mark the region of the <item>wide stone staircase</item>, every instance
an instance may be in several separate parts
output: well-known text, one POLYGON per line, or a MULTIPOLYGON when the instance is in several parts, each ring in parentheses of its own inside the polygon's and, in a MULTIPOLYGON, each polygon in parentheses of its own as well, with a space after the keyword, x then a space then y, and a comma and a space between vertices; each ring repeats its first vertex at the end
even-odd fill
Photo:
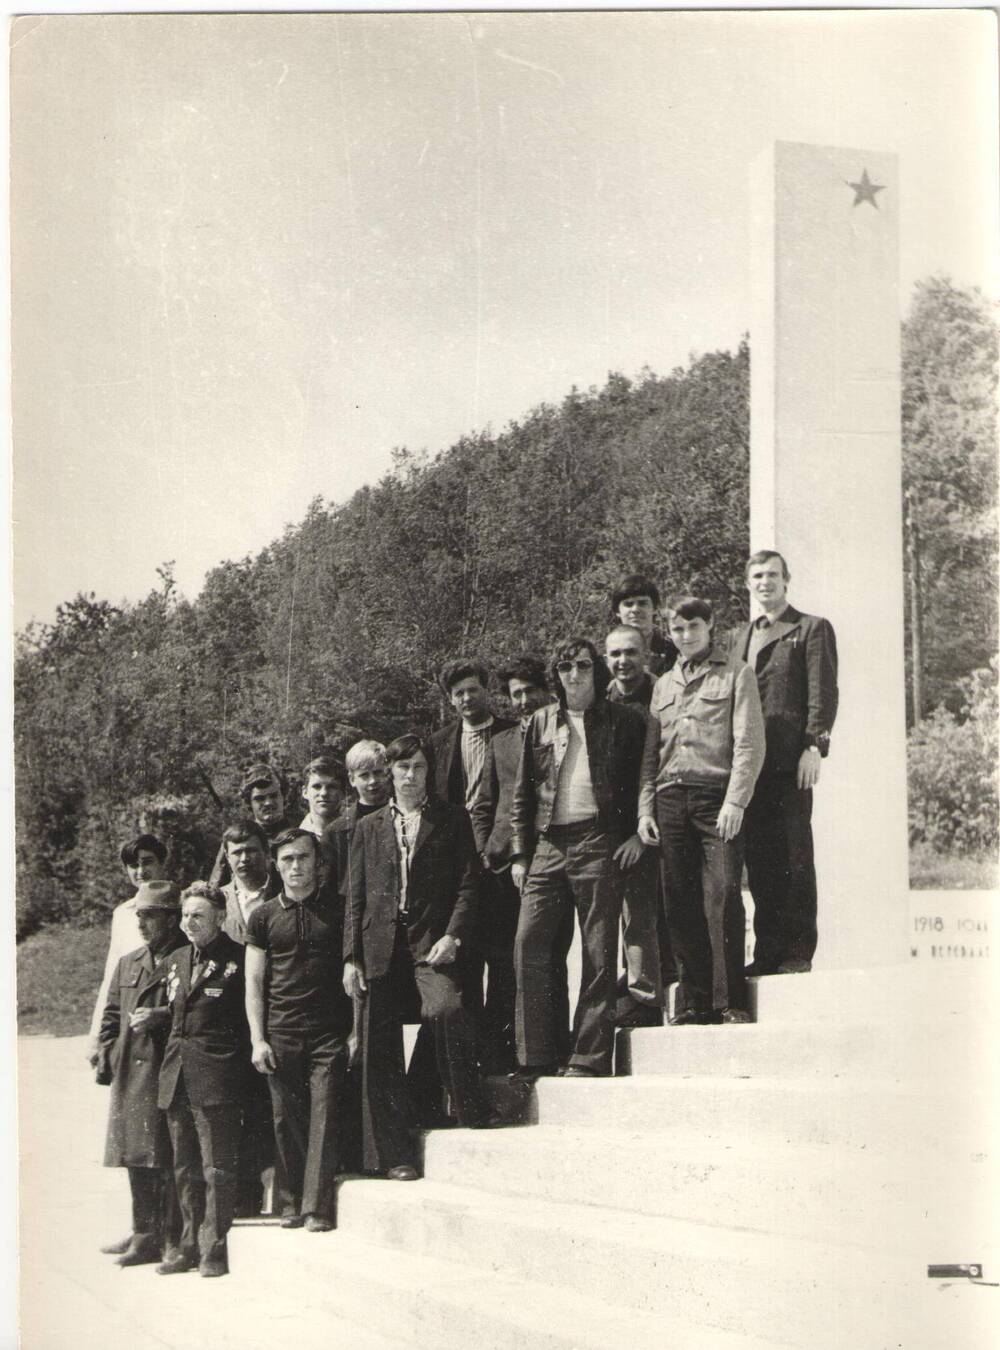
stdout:
POLYGON ((491 1350, 612 1350, 617 1346, 665 1347, 684 1342, 685 1350, 756 1350, 785 1346, 825 1350, 987 1350, 997 1328, 996 1175, 989 1133, 997 1118, 991 1008, 985 987, 967 975, 900 969, 774 977, 757 983, 757 1024, 619 1032, 616 1078, 603 1080, 544 1079, 525 1097, 498 1080, 492 1090, 516 1126, 496 1131, 442 1130, 425 1136, 425 1179, 408 1184, 354 1178, 340 1184, 337 1232, 324 1236, 241 1225, 231 1235, 232 1264, 261 1292, 293 1282, 312 1326, 325 1315, 361 1326, 391 1346, 491 1350), (983 1282, 928 1280, 928 1264, 982 1262, 983 1282))

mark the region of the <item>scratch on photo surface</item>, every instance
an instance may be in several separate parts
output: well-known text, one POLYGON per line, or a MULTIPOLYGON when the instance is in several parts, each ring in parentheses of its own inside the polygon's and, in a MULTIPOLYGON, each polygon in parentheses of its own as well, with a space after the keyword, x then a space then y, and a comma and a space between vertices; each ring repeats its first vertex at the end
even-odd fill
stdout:
POLYGON ((512 55, 500 49, 494 49, 495 55, 499 58, 549 76, 557 80, 559 84, 565 86, 565 81, 559 73, 551 69, 521 58, 512 55))

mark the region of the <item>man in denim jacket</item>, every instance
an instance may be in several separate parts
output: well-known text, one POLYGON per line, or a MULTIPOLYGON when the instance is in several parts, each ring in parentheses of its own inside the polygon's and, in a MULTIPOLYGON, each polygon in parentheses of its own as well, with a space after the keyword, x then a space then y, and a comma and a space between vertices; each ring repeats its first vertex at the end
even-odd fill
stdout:
POLYGON ((658 680, 652 696, 643 763, 639 808, 639 836, 647 843, 659 841, 662 850, 666 916, 680 977, 673 1025, 748 1020, 743 959, 745 918, 740 887, 742 822, 764 759, 765 733, 754 673, 741 661, 713 644, 713 611, 706 600, 688 595, 671 606, 670 634, 681 655, 675 666, 658 680))

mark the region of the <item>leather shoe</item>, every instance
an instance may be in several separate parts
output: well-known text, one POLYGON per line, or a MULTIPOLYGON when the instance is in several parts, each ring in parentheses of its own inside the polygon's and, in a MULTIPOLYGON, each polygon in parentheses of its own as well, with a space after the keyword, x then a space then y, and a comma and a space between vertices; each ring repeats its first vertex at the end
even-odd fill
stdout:
POLYGON ((537 1066, 520 1066, 509 1075, 509 1080, 512 1085, 532 1088, 540 1077, 555 1076, 559 1073, 559 1068, 556 1063, 537 1066))
POLYGON ((497 1112, 491 1112, 481 1120, 472 1124, 469 1128, 478 1129, 493 1129, 505 1127, 506 1122, 501 1114, 497 1112))
POLYGON ((160 1262, 161 1256, 158 1242, 147 1239, 137 1241, 133 1238, 127 1250, 117 1258, 116 1264, 122 1267, 127 1267, 160 1262))
POLYGON ((310 1214, 306 1216, 304 1226, 307 1232, 325 1232, 332 1231, 334 1227, 333 1221, 319 1214, 310 1214))
POLYGON ((708 1025, 716 1025, 722 1020, 722 1014, 715 1011, 701 1011, 693 1009, 686 1009, 669 1020, 669 1026, 708 1025))
POLYGON ((616 1017, 616 1026, 620 1028, 630 1028, 659 1027, 663 1025, 663 1009, 657 1005, 641 1003, 634 999, 629 998, 616 1017))
POLYGON ((163 1261, 157 1267, 156 1274, 167 1275, 186 1272, 197 1268, 199 1263, 196 1254, 181 1251, 175 1251, 164 1257, 163 1261))
POLYGON ((594 1078, 602 1076, 594 1070, 584 1066, 571 1065, 562 1071, 560 1076, 564 1078, 594 1078))
POLYGON ((723 1024, 747 1024, 751 1023, 752 1019, 748 1011, 741 1009, 730 1008, 724 1011, 721 1019, 723 1024))
POLYGON ((305 1219, 303 1215, 296 1213, 289 1213, 281 1216, 280 1223, 280 1227, 284 1229, 295 1229, 303 1226, 305 1219))
POLYGON ((113 1255, 122 1255, 127 1252, 132 1242, 132 1236, 131 1234, 116 1242, 101 1246, 99 1250, 104 1254, 113 1255))
POLYGON ((418 1179, 419 1175, 415 1167, 411 1165, 403 1164, 389 1169, 386 1173, 386 1178, 395 1181, 414 1181, 418 1179))
POLYGON ((792 974, 807 973, 811 972, 812 966, 811 961, 807 960, 796 960, 785 960, 778 965, 777 974, 792 974))
POLYGON ((224 1261, 217 1259, 203 1259, 198 1265, 199 1273, 202 1277, 211 1278, 220 1277, 228 1274, 228 1267, 224 1261))

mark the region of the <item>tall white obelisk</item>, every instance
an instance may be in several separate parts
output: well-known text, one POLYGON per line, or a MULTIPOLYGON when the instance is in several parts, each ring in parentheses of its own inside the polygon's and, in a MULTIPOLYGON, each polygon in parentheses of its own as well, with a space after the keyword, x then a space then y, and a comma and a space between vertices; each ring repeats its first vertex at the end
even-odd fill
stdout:
POLYGON ((835 627, 840 655, 840 709, 814 798, 820 941, 815 967, 885 966, 906 957, 908 907, 900 407, 900 314, 898 276, 899 178, 896 156, 880 152, 778 142, 754 167, 753 194, 751 368, 751 548, 774 547, 786 556, 792 576, 788 595, 798 609, 828 617, 835 627))

